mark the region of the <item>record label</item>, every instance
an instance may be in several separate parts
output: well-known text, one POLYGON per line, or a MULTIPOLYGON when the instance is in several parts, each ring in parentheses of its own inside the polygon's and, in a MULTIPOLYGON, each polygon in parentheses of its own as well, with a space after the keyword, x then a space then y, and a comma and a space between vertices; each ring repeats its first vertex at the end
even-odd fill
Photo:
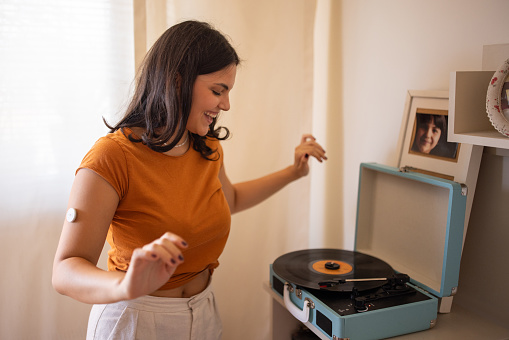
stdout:
POLYGON ((333 275, 341 275, 350 273, 353 269, 353 266, 343 261, 331 260, 321 260, 313 263, 311 267, 315 271, 319 273, 333 275))

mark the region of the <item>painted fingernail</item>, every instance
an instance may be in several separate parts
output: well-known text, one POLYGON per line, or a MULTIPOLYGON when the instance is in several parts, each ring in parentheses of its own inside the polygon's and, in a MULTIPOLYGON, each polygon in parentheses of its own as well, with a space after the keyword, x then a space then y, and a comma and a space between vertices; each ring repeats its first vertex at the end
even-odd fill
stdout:
POLYGON ((178 256, 181 261, 185 260, 183 259, 185 258, 181 255, 178 256))
POLYGON ((305 154, 305 158, 308 158, 309 156, 309 154, 305 154))
POLYGON ((187 242, 183 241, 181 241, 181 244, 186 247, 188 246, 187 242))
POLYGON ((172 257, 171 262, 172 264, 176 264, 176 262, 172 257))

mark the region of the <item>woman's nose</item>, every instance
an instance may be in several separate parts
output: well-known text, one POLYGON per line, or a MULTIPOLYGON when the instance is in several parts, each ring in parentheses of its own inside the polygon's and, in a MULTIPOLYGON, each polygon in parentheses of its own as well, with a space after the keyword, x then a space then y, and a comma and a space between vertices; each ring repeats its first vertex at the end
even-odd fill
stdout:
POLYGON ((224 95, 221 99, 221 101, 219 105, 219 108, 223 111, 228 111, 230 108, 230 104, 229 97, 228 95, 224 95))

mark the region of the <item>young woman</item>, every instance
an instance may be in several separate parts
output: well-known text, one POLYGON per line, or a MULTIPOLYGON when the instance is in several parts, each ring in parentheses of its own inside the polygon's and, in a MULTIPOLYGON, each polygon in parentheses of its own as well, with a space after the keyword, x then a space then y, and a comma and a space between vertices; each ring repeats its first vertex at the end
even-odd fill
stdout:
POLYGON ((76 173, 69 200, 68 211, 54 262, 53 285, 58 292, 83 302, 93 304, 86 339, 158 339, 163 337, 171 339, 220 339, 221 324, 209 282, 229 234, 231 214, 256 205, 288 184, 309 172, 308 162, 310 155, 321 162, 326 159, 325 152, 312 136, 305 134, 295 150, 295 163, 282 170, 255 180, 234 185, 228 180, 223 163, 223 151, 219 142, 229 137, 228 128, 216 126, 217 116, 230 108, 229 95, 234 85, 239 56, 223 35, 206 23, 188 20, 170 28, 159 38, 147 55, 140 73, 135 92, 125 115, 105 137, 100 138, 84 158, 76 173), (106 238, 109 243, 108 271, 103 271, 96 266, 106 238))

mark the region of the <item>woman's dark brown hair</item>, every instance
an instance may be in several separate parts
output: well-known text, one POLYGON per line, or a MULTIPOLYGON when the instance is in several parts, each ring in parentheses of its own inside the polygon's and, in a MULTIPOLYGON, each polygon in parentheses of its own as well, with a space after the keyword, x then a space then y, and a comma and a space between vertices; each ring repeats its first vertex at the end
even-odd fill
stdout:
POLYGON ((447 130, 447 121, 444 115, 425 114, 417 113, 416 120, 417 118, 417 127, 428 124, 429 123, 435 124, 442 132, 446 132, 447 130))
MULTIPOLYGON (((163 152, 171 150, 184 135, 191 108, 193 87, 197 76, 212 73, 223 69, 231 65, 238 65, 240 61, 238 56, 234 49, 223 35, 207 23, 195 21, 185 21, 170 28, 157 40, 147 54, 140 69, 134 94, 124 117, 114 126, 107 125, 111 132, 128 127, 142 127, 146 132, 138 139, 129 134, 129 139, 134 142, 142 142, 154 151, 163 152)), ((205 139, 210 138, 222 140, 227 139, 230 134, 226 127, 217 127, 215 118, 206 136, 200 136, 196 134, 190 134, 193 144, 193 148, 201 154, 204 158, 212 160, 218 158, 211 156, 216 152, 205 144, 205 139)))

